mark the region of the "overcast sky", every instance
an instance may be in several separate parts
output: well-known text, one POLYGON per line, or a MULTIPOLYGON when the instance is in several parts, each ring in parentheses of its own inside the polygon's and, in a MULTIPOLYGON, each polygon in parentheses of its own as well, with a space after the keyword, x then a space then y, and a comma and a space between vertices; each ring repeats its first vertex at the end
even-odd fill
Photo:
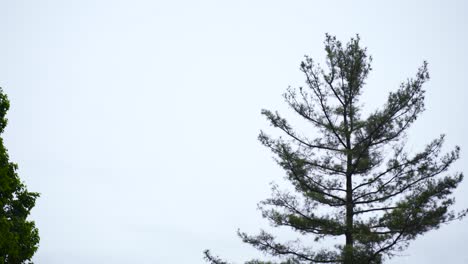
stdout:
MULTIPOLYGON (((400 82, 414 75, 423 60, 428 60, 431 79, 427 85, 426 110, 409 132, 408 150, 416 151, 441 133, 447 133, 446 149, 460 144, 463 155, 451 170, 468 172, 468 129, 466 113, 468 58, 468 5, 466 1, 280 1, 178 1, 56 0, 44 1, 0 0, 0 85, 12 100, 8 126, 3 136, 12 160, 19 164, 19 174, 30 190, 41 193, 31 217, 40 229, 41 243, 34 259, 37 264, 111 263, 202 264, 202 251, 208 248, 218 255, 238 263, 262 255, 240 241, 236 234, 237 229, 252 233, 269 226, 256 208, 258 202, 270 196, 270 182, 283 183, 283 172, 275 163, 270 152, 256 140, 259 129, 271 130, 260 114, 262 107, 291 114, 284 105, 281 95, 289 85, 302 85, 304 80, 298 66, 306 53, 321 62, 324 58, 323 42, 326 31, 345 42, 358 32, 374 59, 373 68, 363 95, 366 110, 370 111, 383 104, 389 91, 397 89, 400 82)), ((415 263, 468 263, 468 219, 441 228, 418 238, 402 255, 387 262, 393 264, 415 263)), ((468 207, 468 180, 456 190, 457 209, 468 207)))

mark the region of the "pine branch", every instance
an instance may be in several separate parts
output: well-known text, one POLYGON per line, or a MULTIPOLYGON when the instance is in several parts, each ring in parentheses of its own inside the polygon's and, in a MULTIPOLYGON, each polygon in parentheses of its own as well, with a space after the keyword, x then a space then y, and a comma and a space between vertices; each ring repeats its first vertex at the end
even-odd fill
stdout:
POLYGON ((441 167, 436 169, 433 173, 423 176, 416 180, 409 183, 402 187, 396 192, 390 193, 390 194, 379 197, 373 199, 362 201, 357 201, 367 196, 371 196, 375 194, 380 193, 383 189, 383 187, 380 188, 374 191, 364 194, 355 198, 354 203, 357 204, 367 204, 379 201, 387 200, 388 199, 396 196, 402 193, 418 184, 423 181, 434 177, 447 170, 451 163, 459 157, 457 155, 445 162, 441 167))
POLYGON ((222 260, 219 257, 211 255, 211 254, 209 250, 206 250, 202 253, 204 254, 204 259, 212 264, 229 264, 229 263, 222 260))
POLYGON ((283 226, 288 226, 305 233, 311 233, 319 235, 332 235, 336 236, 344 234, 344 228, 339 221, 329 218, 328 216, 322 217, 315 216, 309 209, 300 209, 296 198, 287 194, 282 194, 275 189, 276 197, 262 202, 260 208, 263 212, 263 216, 271 221, 276 225, 283 226), (267 205, 284 208, 286 213, 281 213, 273 209, 266 210, 262 207, 267 205))
POLYGON ((238 234, 244 242, 250 244, 260 250, 273 256, 291 256, 297 259, 297 260, 308 261, 311 263, 336 263, 341 261, 338 259, 327 259, 319 254, 313 254, 310 252, 304 251, 292 245, 286 245, 274 242, 274 237, 267 233, 263 231, 259 235, 255 236, 249 236, 244 233, 238 232, 238 234))
POLYGON ((331 120, 328 111, 329 111, 326 106, 324 96, 321 92, 320 87, 317 76, 313 73, 313 69, 309 68, 311 73, 314 78, 315 85, 312 81, 310 77, 306 67, 304 63, 301 65, 302 70, 306 76, 307 82, 314 93, 318 99, 319 102, 323 113, 327 121, 330 128, 335 136, 345 149, 346 148, 350 148, 344 142, 337 132, 337 130, 335 126, 331 120))
POLYGON ((273 126, 278 128, 284 132, 290 137, 297 141, 299 143, 309 148, 314 149, 330 150, 331 151, 342 152, 342 150, 334 148, 321 144, 312 144, 302 139, 297 136, 284 118, 281 118, 277 112, 274 115, 271 111, 263 109, 262 114, 266 116, 273 126))

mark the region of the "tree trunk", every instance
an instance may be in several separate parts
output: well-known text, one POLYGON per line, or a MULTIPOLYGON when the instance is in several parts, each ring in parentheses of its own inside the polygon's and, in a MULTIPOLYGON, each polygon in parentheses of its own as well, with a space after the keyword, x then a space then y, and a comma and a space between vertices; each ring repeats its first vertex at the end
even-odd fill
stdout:
MULTIPOLYGON (((346 230, 345 237, 346 235, 345 255, 344 264, 353 264, 354 257, 353 250, 353 230, 352 232, 353 226, 353 213, 352 190, 352 177, 350 173, 347 173, 346 180, 346 230)), ((348 157, 348 159, 348 165, 350 162, 348 157)))
MULTIPOLYGON (((354 251, 353 246, 354 242, 353 235, 353 212, 354 204, 353 206, 352 173, 353 175, 352 168, 351 133, 348 124, 347 116, 347 112, 345 109, 344 114, 344 120, 346 139, 347 156, 346 177, 346 234, 345 232, 346 240, 345 249, 344 264, 354 264, 354 251)), ((352 120, 352 117, 349 118, 352 120)))

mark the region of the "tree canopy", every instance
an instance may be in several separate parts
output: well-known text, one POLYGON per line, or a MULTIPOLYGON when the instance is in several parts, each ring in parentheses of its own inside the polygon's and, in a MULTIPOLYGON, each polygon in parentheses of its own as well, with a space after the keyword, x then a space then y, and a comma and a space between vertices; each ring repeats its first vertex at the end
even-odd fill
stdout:
MULTIPOLYGON (((31 210, 34 207, 36 199, 39 195, 38 193, 28 192, 25 185, 21 181, 17 173, 18 165, 9 161, 9 156, 3 142, 3 140, 0 136, 0 263, 10 263, 14 264, 25 263, 31 260, 38 247, 39 239, 39 234, 34 222, 27 220, 31 210)), ((0 88, 0 134, 3 132, 7 124, 6 114, 10 106, 9 101, 5 93, 0 88)))
MULTIPOLYGON (((449 167, 459 158, 459 146, 446 153, 442 152, 444 134, 435 139, 419 152, 411 153, 405 150, 406 132, 425 108, 423 84, 429 80, 428 64, 424 61, 414 77, 404 81, 396 91, 390 93, 385 104, 370 114, 363 117, 360 97, 371 69, 372 59, 361 45, 359 35, 344 45, 333 36, 327 34, 325 39, 326 67, 322 67, 306 56, 300 67, 306 78, 305 87, 289 88, 284 95, 285 101, 292 110, 315 129, 310 132, 299 131, 277 112, 268 110, 261 110, 272 126, 283 132, 284 137, 274 138, 261 130, 259 141, 274 153, 277 163, 285 170, 287 179, 294 187, 294 192, 281 191, 278 186, 273 187, 273 197, 260 203, 262 214, 274 226, 286 226, 303 235, 309 235, 317 241, 330 237, 344 240, 333 248, 321 249, 310 248, 298 240, 282 243, 263 230, 257 235, 239 234, 242 240, 268 255, 280 257, 282 264, 316 263, 377 264, 407 247, 410 241, 442 224, 464 217, 467 211, 454 212, 449 208, 454 204, 453 191, 464 178, 461 172, 448 172, 449 167)), ((227 263, 205 251, 205 260, 215 264, 227 263)), ((264 264, 277 262, 253 260, 245 264, 264 264)))

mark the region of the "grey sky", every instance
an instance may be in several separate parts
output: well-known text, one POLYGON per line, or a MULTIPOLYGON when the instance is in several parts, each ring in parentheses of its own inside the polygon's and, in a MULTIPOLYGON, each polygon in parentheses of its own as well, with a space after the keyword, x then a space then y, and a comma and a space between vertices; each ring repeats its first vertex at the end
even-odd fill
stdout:
MULTIPOLYGON (((269 226, 256 209, 256 203, 270 196, 270 182, 282 183, 283 173, 256 139, 259 129, 271 130, 259 114, 261 108, 277 109, 289 113, 280 97, 288 85, 301 85, 304 79, 297 67, 305 54, 322 61, 324 33, 329 32, 345 42, 357 32, 361 35, 362 41, 374 58, 373 69, 363 96, 366 109, 371 110, 383 103, 389 91, 396 89, 401 81, 413 76, 424 59, 428 60, 432 80, 427 85, 426 110, 410 131, 408 149, 416 151, 441 133, 447 133, 446 148, 459 144, 462 149, 462 157, 452 169, 468 172, 468 129, 465 103, 468 96, 465 79, 468 68, 468 6, 466 1, 320 1, 119 1, 115 0, 45 1, 0 1, 0 84, 9 96, 12 106, 8 115, 10 122, 4 135, 12 160, 18 163, 20 175, 31 190, 42 194, 32 215, 40 231, 41 243, 34 259, 39 264, 88 263, 203 263, 202 251, 207 248, 229 260, 239 262, 262 255, 241 242, 235 235, 237 228, 252 233, 269 226)), ((402 256, 393 259, 388 263, 468 263, 468 219, 439 229, 417 239, 402 256)), ((456 192, 457 208, 468 207, 468 180, 456 192)))

